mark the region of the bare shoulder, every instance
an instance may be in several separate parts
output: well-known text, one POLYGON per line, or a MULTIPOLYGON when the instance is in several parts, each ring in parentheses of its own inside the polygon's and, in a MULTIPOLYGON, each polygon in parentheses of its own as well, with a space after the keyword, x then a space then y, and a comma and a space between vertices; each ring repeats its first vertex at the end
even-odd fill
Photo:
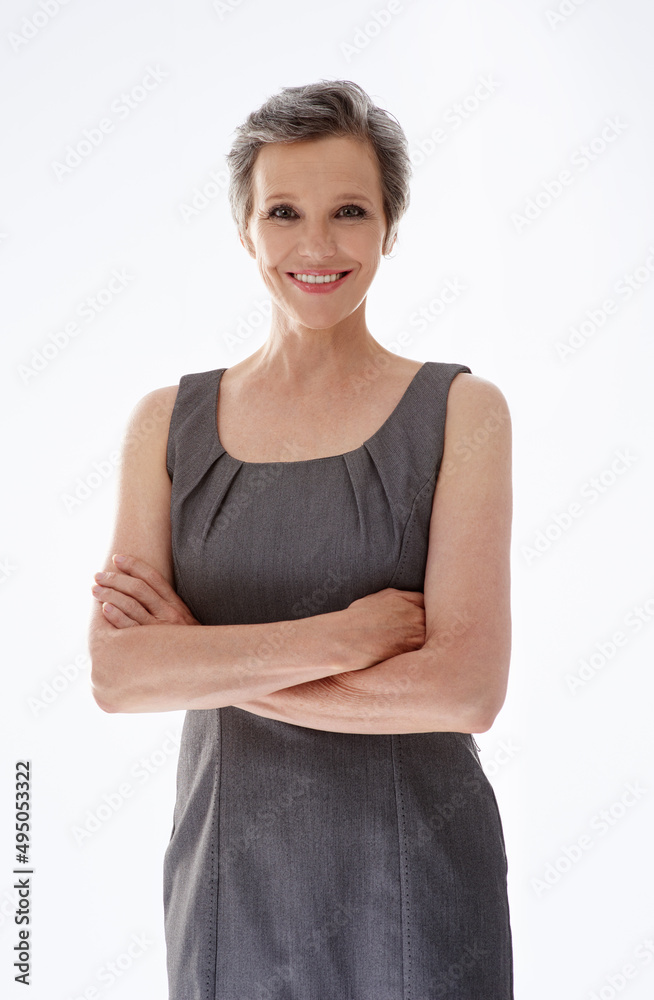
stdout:
POLYGON ((475 458, 475 467, 486 466, 499 472, 498 462, 503 459, 502 465, 510 467, 510 456, 512 444, 511 418, 506 398, 500 389, 493 382, 470 373, 463 372, 456 375, 450 386, 447 403, 442 471, 446 476, 457 467, 468 464, 470 459, 475 458))
POLYGON ((124 446, 126 450, 135 448, 144 441, 166 443, 170 426, 170 422, 178 391, 178 385, 172 385, 152 390, 139 399, 130 412, 126 429, 124 446))
POLYGON ((144 419, 149 418, 163 421, 166 417, 169 422, 175 403, 179 387, 178 384, 159 388, 152 390, 139 399, 132 410, 131 417, 137 416, 144 419))
POLYGON ((508 416, 508 405, 504 395, 497 385, 490 381, 474 374, 465 372, 461 372, 456 375, 451 383, 448 396, 448 413, 451 405, 452 410, 474 410, 481 411, 485 409, 496 408, 508 416))
POLYGON ((166 465, 166 452, 171 416, 179 386, 166 386, 147 393, 135 404, 128 418, 123 441, 113 536, 103 569, 110 571, 114 569, 110 553, 121 552, 141 558, 157 569, 171 583, 173 576, 170 543, 170 506, 171 482, 166 465))

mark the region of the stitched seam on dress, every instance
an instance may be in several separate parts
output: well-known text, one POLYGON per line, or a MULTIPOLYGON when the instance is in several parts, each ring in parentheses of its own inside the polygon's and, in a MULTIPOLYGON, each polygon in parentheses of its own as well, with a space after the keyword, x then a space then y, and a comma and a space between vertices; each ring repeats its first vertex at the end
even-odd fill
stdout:
MULTIPOLYGON (((184 576, 181 571, 175 548, 175 541, 171 530, 171 546, 174 575, 174 581, 175 585, 174 589, 179 597, 181 588, 188 596, 189 591, 184 582, 184 576)), ((197 609, 193 607, 191 600, 186 600, 185 603, 194 616, 198 619, 197 609)), ((172 516, 171 518, 171 528, 172 526, 172 516)))
MULTIPOLYGON (((174 481, 174 468, 173 471, 173 477, 171 477, 171 495, 169 507, 169 516, 171 539, 171 551, 174 574, 175 591, 179 596, 180 582, 183 586, 183 576, 177 556, 174 533, 173 516, 173 508, 175 484, 174 481)), ((188 593, 188 590, 184 587, 185 592, 188 593)))
POLYGON ((444 442, 447 398, 454 378, 464 370, 469 370, 467 366, 457 365, 458 370, 450 376, 445 397, 445 409, 443 413, 443 422, 442 429, 443 441, 437 465, 423 485, 416 494, 408 517, 404 527, 398 563, 387 585, 389 587, 391 582, 402 569, 408 553, 408 546, 415 523, 415 511, 416 505, 425 489, 434 481, 434 490, 435 492, 438 477, 441 468, 444 450, 444 442))
POLYGON ((406 847, 406 820, 402 790, 401 741, 401 735, 396 734, 391 736, 391 744, 394 767, 394 784, 396 796, 396 804, 398 820, 398 851, 400 863, 399 868, 402 927, 401 943, 402 953, 402 994, 403 1000, 411 1000, 411 985, 410 981, 411 969, 410 919, 407 874, 408 861, 406 847))
POLYGON ((446 386, 445 401, 445 407, 443 411, 442 436, 443 440, 437 465, 415 496, 411 509, 403 530, 399 562, 390 578, 391 582, 401 570, 407 557, 408 546, 415 523, 415 507, 425 489, 433 480, 435 489, 443 458, 447 400, 452 383, 457 375, 465 371, 470 371, 467 365, 456 365, 457 370, 449 375, 449 381, 446 386))
POLYGON ((435 481, 436 473, 432 472, 429 478, 423 485, 417 493, 414 498, 409 515, 403 529, 402 539, 400 545, 400 554, 396 565, 386 586, 391 586, 391 581, 401 572, 408 555, 409 545, 415 525, 416 508, 424 491, 430 484, 433 479, 435 481))
POLYGON ((178 390, 170 417, 168 434, 166 446, 166 469, 172 482, 176 457, 178 427, 180 419, 180 414, 182 407, 182 398, 186 389, 186 379, 189 377, 185 375, 180 377, 178 385, 178 390), (182 386, 183 379, 185 384, 182 386))
MULTIPOLYGON (((183 584, 183 578, 175 549, 174 540, 171 536, 171 545, 174 574, 175 590, 179 597, 180 584, 183 584)), ((172 537, 172 530, 171 535, 172 537)))
POLYGON ((216 745, 218 749, 218 760, 215 766, 214 777, 214 803, 212 823, 210 891, 213 895, 214 903, 212 918, 209 922, 209 934, 210 944, 208 952, 208 966, 206 988, 207 1000, 218 1000, 217 985, 217 920, 220 873, 218 868, 218 875, 216 879, 216 851, 220 849, 220 844, 216 845, 216 841, 219 828, 220 797, 222 754, 222 726, 220 722, 220 709, 213 709, 215 714, 216 732, 216 745), (211 976, 210 958, 213 953, 213 976, 211 976))

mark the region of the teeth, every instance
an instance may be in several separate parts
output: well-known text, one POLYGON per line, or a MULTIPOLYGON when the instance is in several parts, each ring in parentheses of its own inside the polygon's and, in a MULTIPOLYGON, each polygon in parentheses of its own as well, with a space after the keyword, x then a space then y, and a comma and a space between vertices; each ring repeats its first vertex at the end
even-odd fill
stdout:
POLYGON ((306 283, 331 283, 343 277, 347 272, 342 272, 332 275, 319 275, 293 274, 293 277, 306 283))

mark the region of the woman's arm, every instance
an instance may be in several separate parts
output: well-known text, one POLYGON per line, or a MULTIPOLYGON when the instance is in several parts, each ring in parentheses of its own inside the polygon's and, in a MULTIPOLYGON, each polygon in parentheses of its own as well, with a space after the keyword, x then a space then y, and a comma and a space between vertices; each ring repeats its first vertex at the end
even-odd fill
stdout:
POLYGON ((423 595, 403 598, 400 591, 390 589, 365 599, 369 615, 360 606, 306 618, 280 622, 243 625, 205 626, 198 624, 173 589, 170 513, 171 482, 166 469, 166 449, 171 415, 178 389, 174 386, 151 392, 140 401, 131 415, 123 445, 116 522, 110 553, 128 553, 128 562, 118 570, 109 556, 103 568, 109 575, 96 592, 89 632, 89 647, 92 661, 91 682, 96 703, 105 711, 140 712, 221 707, 348 670, 364 668, 394 653, 418 647, 424 639, 423 595))
POLYGON ((463 372, 452 381, 448 397, 443 456, 433 500, 424 588, 426 639, 423 648, 393 656, 366 669, 317 679, 236 706, 266 717, 328 731, 375 734, 441 731, 487 732, 503 704, 507 688, 511 643, 510 593, 510 544, 512 513, 511 464, 511 421, 505 398, 495 384, 463 372))

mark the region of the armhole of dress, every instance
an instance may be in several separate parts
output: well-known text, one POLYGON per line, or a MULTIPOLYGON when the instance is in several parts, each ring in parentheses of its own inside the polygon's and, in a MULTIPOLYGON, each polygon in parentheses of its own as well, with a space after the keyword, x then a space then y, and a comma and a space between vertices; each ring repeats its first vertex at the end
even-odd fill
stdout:
POLYGON ((178 390, 170 419, 166 451, 166 466, 169 477, 172 481, 174 472, 175 458, 175 444, 177 421, 181 406, 181 400, 185 390, 185 381, 187 376, 183 375, 180 379, 178 386, 178 390))

